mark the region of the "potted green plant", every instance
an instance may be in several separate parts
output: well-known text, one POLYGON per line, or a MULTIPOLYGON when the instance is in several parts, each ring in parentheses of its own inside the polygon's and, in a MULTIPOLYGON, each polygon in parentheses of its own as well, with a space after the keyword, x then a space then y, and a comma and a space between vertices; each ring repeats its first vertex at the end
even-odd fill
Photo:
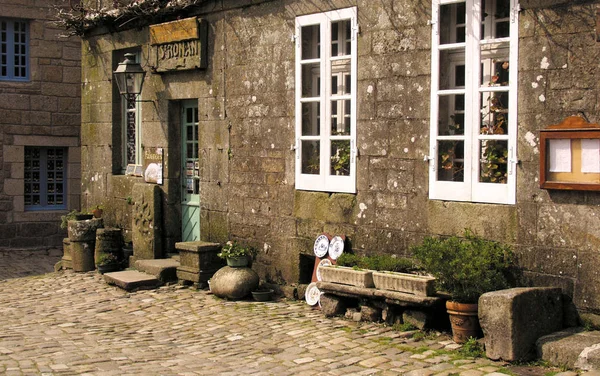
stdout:
POLYGON ((98 258, 96 265, 97 269, 100 274, 104 274, 104 273, 117 271, 121 269, 122 264, 117 255, 113 253, 102 253, 98 258))
POLYGON ((412 248, 412 252, 423 268, 437 278, 437 287, 450 295, 450 300, 445 304, 450 316, 454 341, 458 343, 463 343, 470 337, 480 336, 480 330, 477 315, 479 297, 484 293, 509 287, 509 277, 514 264, 514 256, 510 247, 499 243, 483 239, 467 229, 462 239, 456 236, 445 238, 426 237, 421 245, 412 248))
POLYGON ((248 265, 250 258, 256 255, 257 251, 254 247, 247 245, 240 244, 236 241, 228 241, 222 248, 220 253, 216 255, 221 258, 226 259, 228 266, 233 267, 244 267, 248 265))

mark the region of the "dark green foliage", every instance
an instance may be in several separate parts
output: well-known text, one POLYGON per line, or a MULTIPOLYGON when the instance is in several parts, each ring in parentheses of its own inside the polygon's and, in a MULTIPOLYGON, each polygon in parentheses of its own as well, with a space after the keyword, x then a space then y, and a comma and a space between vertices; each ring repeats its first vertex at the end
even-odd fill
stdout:
POLYGON ((443 239, 429 237, 425 238, 422 244, 412 248, 413 253, 423 268, 437 278, 438 288, 451 294, 453 300, 464 303, 476 303, 480 295, 486 292, 498 290, 509 287, 508 279, 511 269, 514 265, 514 256, 509 246, 504 245, 478 237, 469 230, 465 230, 464 239, 454 236, 443 239))
POLYGON ((389 255, 380 255, 360 257, 354 254, 344 253, 337 259, 337 265, 343 266, 354 267, 379 271, 409 272, 417 269, 415 264, 411 259, 394 257, 389 255))

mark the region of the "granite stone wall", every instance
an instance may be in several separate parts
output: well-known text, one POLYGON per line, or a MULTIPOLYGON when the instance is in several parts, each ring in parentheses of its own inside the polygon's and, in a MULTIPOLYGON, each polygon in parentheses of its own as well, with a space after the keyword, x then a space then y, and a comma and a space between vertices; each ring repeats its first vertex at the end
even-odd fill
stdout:
POLYGON ((80 202, 80 156, 79 137, 80 119, 81 43, 78 38, 60 38, 65 32, 52 23, 56 18, 57 7, 69 7, 69 1, 55 0, 42 2, 33 0, 11 0, 3 2, 0 8, 0 18, 26 20, 29 26, 29 39, 28 43, 30 75, 26 82, 0 80, 0 247, 13 248, 37 248, 60 247, 67 231, 60 229, 60 216, 65 214, 68 210, 35 211, 26 209, 24 201, 24 151, 26 146, 40 146, 64 147, 67 151, 67 183, 65 199, 69 210, 79 208, 80 202))
MULTIPOLYGON (((487 238, 514 245, 525 272, 525 284, 562 287, 581 310, 600 311, 599 194, 592 192, 547 191, 539 188, 539 130, 562 121, 567 116, 579 114, 599 123, 598 98, 598 43, 596 39, 596 4, 592 2, 539 4, 521 11, 519 25, 518 146, 517 205, 499 205, 428 200, 428 165, 423 159, 429 152, 429 133, 431 6, 430 0, 369 1, 365 0, 313 1, 291 0, 207 3, 193 13, 209 21, 208 69, 147 76, 143 94, 143 144, 167 148, 167 172, 163 192, 163 246, 169 252, 180 232, 179 111, 181 99, 199 100, 199 147, 201 179, 201 239, 216 242, 237 239, 250 242, 261 250, 253 267, 266 280, 291 284, 306 279, 302 266, 311 255, 314 238, 323 231, 348 236, 348 244, 356 253, 410 255, 410 246, 421 241, 424 236, 461 234, 466 227, 487 238), (358 41, 357 195, 300 191, 295 189, 294 114, 294 22, 296 16, 357 5, 360 30, 358 41)), ((136 47, 147 57, 148 28, 111 32, 99 28, 83 40, 83 187, 90 200, 106 197, 113 214, 112 224, 130 228, 132 206, 126 203, 135 179, 117 174, 108 163, 98 164, 99 160, 115 162, 112 149, 118 127, 114 114, 115 93, 110 74, 115 65, 113 52, 136 47)))

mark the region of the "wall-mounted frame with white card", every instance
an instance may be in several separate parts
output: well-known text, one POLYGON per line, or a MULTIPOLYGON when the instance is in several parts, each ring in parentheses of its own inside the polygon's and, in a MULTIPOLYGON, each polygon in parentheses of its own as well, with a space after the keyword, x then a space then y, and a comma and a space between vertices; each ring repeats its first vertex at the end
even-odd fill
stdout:
POLYGON ((600 125, 589 123, 579 116, 573 116, 567 118, 559 124, 550 126, 540 131, 540 187, 546 189, 575 190, 600 190, 600 125))

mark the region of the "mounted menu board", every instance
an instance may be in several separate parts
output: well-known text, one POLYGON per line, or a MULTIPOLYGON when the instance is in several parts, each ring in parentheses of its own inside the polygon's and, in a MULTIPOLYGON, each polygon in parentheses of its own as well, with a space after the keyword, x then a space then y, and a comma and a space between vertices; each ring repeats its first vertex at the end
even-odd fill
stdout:
POLYGON ((144 180, 149 183, 152 183, 162 185, 163 183, 164 157, 163 152, 163 148, 157 147, 148 148, 144 149, 144 180))
POLYGON ((600 190, 600 125, 589 123, 576 115, 565 119, 562 123, 550 126, 540 132, 540 187, 547 189, 578 190, 600 190))

